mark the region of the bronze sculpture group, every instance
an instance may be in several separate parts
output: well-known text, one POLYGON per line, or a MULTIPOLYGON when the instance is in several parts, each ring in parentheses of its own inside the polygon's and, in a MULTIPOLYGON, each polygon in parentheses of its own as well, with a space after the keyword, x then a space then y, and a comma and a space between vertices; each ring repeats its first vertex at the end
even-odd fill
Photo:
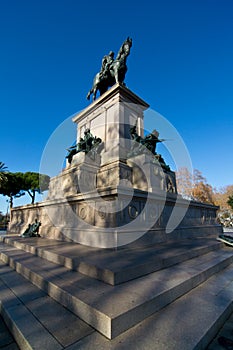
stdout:
POLYGON ((169 171, 170 171, 170 167, 166 164, 162 156, 156 152, 156 148, 157 144, 162 142, 166 140, 164 139, 160 139, 158 138, 159 134, 157 130, 155 130, 151 133, 145 137, 143 139, 136 131, 136 125, 134 125, 134 126, 130 128, 130 134, 133 141, 130 152, 128 153, 128 157, 136 156, 137 155, 150 152, 154 156, 153 158, 153 162, 155 163, 159 163, 164 170, 169 171))
POLYGON ((24 237, 40 237, 39 232, 39 227, 41 226, 41 222, 36 219, 35 218, 35 222, 32 224, 29 223, 27 229, 19 236, 24 237))
POLYGON ((84 137, 79 140, 78 144, 74 145, 67 149, 68 151, 68 155, 65 157, 69 160, 68 161, 70 165, 72 161, 74 155, 80 152, 85 152, 86 154, 90 152, 90 151, 95 152, 97 152, 97 149, 100 144, 102 141, 101 139, 95 136, 95 137, 91 134, 90 129, 86 129, 84 132, 84 137))
POLYGON ((110 50, 109 54, 104 56, 102 60, 102 64, 100 72, 96 74, 94 79, 92 88, 90 90, 87 95, 87 99, 90 99, 91 94, 93 94, 93 102, 96 98, 97 91, 99 91, 100 95, 107 91, 108 87, 112 86, 116 83, 120 83, 124 84, 125 75, 127 71, 127 67, 126 62, 127 58, 130 53, 130 50, 132 46, 132 39, 128 37, 124 42, 121 47, 115 59, 114 58, 114 53, 110 50))
MULTIPOLYGON (((110 50, 109 54, 103 57, 100 72, 96 74, 93 83, 93 85, 87 95, 88 101, 93 94, 93 102, 96 98, 98 90, 100 95, 100 96, 116 83, 124 84, 124 81, 127 70, 126 60, 130 53, 130 50, 132 46, 132 39, 128 37, 121 46, 115 60, 114 57, 114 52, 110 50)), ((162 156, 156 152, 156 145, 166 140, 162 139, 158 139, 159 133, 155 130, 147 136, 143 138, 136 133, 136 125, 130 128, 130 135, 134 142, 133 143, 130 152, 128 153, 128 157, 136 156, 137 155, 148 152, 152 153, 153 157, 153 162, 156 164, 160 164, 164 171, 170 171, 170 167, 165 162, 162 156)), ((71 164, 74 155, 80 152, 88 153, 91 151, 95 153, 99 147, 97 147, 102 141, 100 138, 94 137, 91 133, 89 128, 84 133, 84 137, 80 139, 78 143, 67 149, 69 154, 65 157, 68 159, 68 163, 71 164)))

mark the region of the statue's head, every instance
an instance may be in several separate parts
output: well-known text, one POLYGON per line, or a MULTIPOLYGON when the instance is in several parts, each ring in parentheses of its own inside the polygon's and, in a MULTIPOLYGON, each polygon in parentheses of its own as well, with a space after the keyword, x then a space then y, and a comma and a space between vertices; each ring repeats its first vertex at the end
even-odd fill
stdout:
POLYGON ((90 129, 89 128, 85 130, 84 133, 85 134, 86 134, 90 133, 90 129))
POLYGON ((115 52, 111 51, 110 50, 109 55, 111 58, 114 58, 114 53, 115 52))
POLYGON ((158 138, 159 136, 159 132, 155 129, 154 129, 151 134, 158 138))
POLYGON ((125 40, 125 44, 128 44, 130 48, 132 45, 132 38, 129 37, 125 40))
POLYGON ((127 55, 130 53, 130 49, 132 45, 132 39, 128 37, 124 42, 122 47, 124 51, 127 55))

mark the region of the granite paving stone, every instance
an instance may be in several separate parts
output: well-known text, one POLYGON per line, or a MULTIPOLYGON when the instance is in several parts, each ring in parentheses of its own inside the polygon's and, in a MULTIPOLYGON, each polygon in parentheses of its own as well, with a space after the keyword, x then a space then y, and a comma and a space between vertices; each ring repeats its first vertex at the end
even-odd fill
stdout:
POLYGON ((2 349, 7 350, 5 349, 12 350, 17 350, 19 349, 14 339, 6 326, 4 321, 0 315, 0 349, 2 349))
POLYGON ((31 311, 34 316, 37 317, 44 326, 58 341, 63 346, 65 347, 92 333, 94 330, 79 318, 56 302, 48 297, 44 297, 26 303, 27 308, 31 311))

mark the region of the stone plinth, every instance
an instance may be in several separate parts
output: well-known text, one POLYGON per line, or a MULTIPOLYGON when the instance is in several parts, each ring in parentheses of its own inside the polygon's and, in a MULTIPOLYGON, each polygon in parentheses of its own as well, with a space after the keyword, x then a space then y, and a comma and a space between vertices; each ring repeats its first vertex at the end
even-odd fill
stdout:
POLYGON ((75 195, 75 194, 87 192, 96 189, 97 173, 99 169, 100 165, 100 156, 97 154, 93 154, 92 158, 89 154, 85 154, 84 152, 80 152, 73 156, 72 164, 67 166, 60 174, 50 179, 48 198, 49 200, 54 199, 60 199, 75 195))
POLYGON ((155 159, 151 153, 151 155, 147 154, 142 154, 135 156, 131 157, 127 160, 127 164, 132 170, 132 181, 133 187, 139 189, 151 192, 164 191, 172 193, 177 193, 175 173, 172 171, 165 171, 162 167, 159 162, 155 162, 155 159))
POLYGON ((58 175, 51 179, 49 189, 48 198, 42 203, 12 209, 12 219, 9 230, 19 234, 23 233, 27 226, 37 218, 42 224, 40 228, 41 236, 49 238, 72 241, 85 245, 104 248, 109 248, 127 245, 134 247, 140 245, 149 245, 155 242, 163 242, 169 239, 181 239, 187 236, 213 234, 221 231, 221 227, 215 222, 217 207, 185 200, 177 195, 175 173, 168 170, 165 164, 161 165, 152 154, 140 154, 129 158, 133 145, 130 136, 130 128, 136 124, 137 134, 143 137, 143 112, 149 105, 121 84, 117 84, 72 119, 77 125, 77 141, 82 137, 85 129, 89 128, 94 137, 101 138, 102 142, 97 150, 92 149, 88 154, 80 152, 73 156, 72 162, 58 175))
POLYGON ((77 125, 77 143, 80 137, 83 137, 85 131, 88 127, 93 135, 101 138, 103 143, 103 149, 101 153, 101 165, 118 160, 125 160, 130 149, 130 128, 137 123, 137 131, 139 135, 143 137, 144 123, 143 111, 147 109, 149 105, 131 91, 121 84, 116 84, 108 91, 90 105, 80 113, 74 116, 73 120, 77 125))
POLYGON ((115 187, 119 185, 132 186, 132 169, 125 163, 121 161, 116 161, 114 162, 108 163, 102 166, 99 171, 97 177, 97 188, 102 189, 100 188, 111 187, 115 187))

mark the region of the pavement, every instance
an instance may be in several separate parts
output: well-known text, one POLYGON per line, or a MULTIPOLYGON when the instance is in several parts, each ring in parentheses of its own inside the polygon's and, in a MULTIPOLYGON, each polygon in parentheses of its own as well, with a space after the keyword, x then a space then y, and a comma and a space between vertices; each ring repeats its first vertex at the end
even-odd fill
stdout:
MULTIPOLYGON (((225 346, 220 345, 219 342, 222 338, 223 337, 227 339, 229 339, 233 342, 233 312, 231 315, 219 332, 209 345, 206 350, 214 350, 229 349, 233 349, 233 345, 230 347, 229 345, 224 347, 225 346)), ((10 333, 1 316, 0 317, 0 349, 3 350, 20 350, 10 333)), ((50 349, 45 349, 48 350, 50 349)))

